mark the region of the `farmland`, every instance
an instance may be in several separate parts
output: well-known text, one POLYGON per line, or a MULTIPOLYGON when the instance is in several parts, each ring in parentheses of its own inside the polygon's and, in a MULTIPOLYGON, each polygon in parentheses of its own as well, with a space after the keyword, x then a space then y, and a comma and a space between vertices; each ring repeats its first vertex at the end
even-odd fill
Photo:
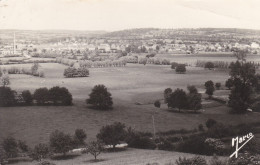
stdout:
MULTIPOLYGON (((60 106, 56 107, 51 106, 9 107, 0 109, 0 121, 1 139, 5 136, 11 135, 19 139, 30 142, 30 145, 34 145, 40 142, 47 142, 50 133, 56 129, 71 133, 78 128, 84 129, 88 135, 88 140, 93 140, 99 129, 103 126, 118 121, 125 123, 127 126, 131 126, 137 130, 153 132, 151 116, 155 113, 156 131, 165 131, 173 129, 182 129, 180 128, 192 129, 196 128, 199 124, 204 124, 208 118, 212 118, 227 124, 234 124, 246 122, 253 122, 258 120, 260 114, 236 115, 228 114, 229 108, 213 101, 208 102, 204 101, 205 105, 201 112, 197 114, 173 113, 168 111, 165 104, 159 110, 153 106, 154 100, 163 98, 163 90, 169 86, 173 89, 180 88, 186 89, 187 85, 195 85, 199 91, 204 93, 204 89, 203 85, 205 81, 210 80, 223 84, 228 77, 228 72, 225 70, 207 70, 203 68, 187 67, 187 74, 177 74, 169 66, 129 64, 125 67, 97 68, 90 68, 90 76, 83 78, 64 78, 63 73, 66 66, 55 63, 42 63, 39 68, 45 72, 45 78, 34 77, 27 75, 10 75, 11 88, 20 91, 28 89, 32 92, 37 88, 44 87, 62 86, 67 87, 72 94, 74 101, 74 105, 69 107, 60 106), (88 108, 85 101, 94 85, 103 83, 112 94, 114 102, 114 109, 110 111, 98 111, 88 108)), ((216 95, 229 95, 227 90, 216 91, 216 95)), ((31 67, 31 64, 16 65, 16 66, 25 67, 31 67)), ((9 65, 0 67, 4 68, 13 67, 9 65)))

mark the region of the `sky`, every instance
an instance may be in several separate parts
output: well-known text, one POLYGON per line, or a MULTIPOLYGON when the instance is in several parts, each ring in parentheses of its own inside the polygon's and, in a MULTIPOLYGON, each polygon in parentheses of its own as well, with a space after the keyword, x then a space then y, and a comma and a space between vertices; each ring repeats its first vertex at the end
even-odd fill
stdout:
POLYGON ((216 28, 233 28, 260 29, 260 0, 0 0, 0 29, 17 29, 40 30, 53 30, 57 29, 64 30, 99 30, 112 31, 136 28, 147 28, 151 27, 156 28, 207 28, 211 27, 216 28))

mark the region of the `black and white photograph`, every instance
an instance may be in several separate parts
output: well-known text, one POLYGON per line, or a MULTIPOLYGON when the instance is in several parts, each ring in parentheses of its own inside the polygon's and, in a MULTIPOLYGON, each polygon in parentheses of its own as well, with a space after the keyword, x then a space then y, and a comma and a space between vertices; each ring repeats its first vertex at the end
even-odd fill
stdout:
POLYGON ((205 165, 260 165, 260 0, 0 0, 0 165, 205 165))

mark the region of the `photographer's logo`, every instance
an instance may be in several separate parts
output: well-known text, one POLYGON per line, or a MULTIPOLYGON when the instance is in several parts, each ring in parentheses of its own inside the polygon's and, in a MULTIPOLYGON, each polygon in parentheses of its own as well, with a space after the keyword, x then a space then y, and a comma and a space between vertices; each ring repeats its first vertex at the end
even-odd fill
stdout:
POLYGON ((234 147, 235 145, 236 149, 234 153, 230 155, 230 159, 231 158, 235 155, 236 159, 238 156, 238 151, 243 148, 243 146, 251 140, 251 139, 255 136, 251 133, 248 134, 240 137, 237 136, 236 138, 232 138, 232 147, 234 147), (239 144, 243 144, 240 146, 239 148, 239 144))

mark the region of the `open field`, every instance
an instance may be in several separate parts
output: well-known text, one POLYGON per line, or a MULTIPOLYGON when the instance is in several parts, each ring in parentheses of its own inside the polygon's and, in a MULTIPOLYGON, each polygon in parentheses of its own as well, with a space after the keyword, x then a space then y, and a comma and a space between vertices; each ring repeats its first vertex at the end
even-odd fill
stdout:
MULTIPOLYGON (((83 154, 79 156, 75 156, 74 158, 66 160, 50 160, 57 165, 83 165, 87 164, 100 165, 145 165, 148 163, 159 163, 159 165, 164 165, 167 163, 175 163, 175 162, 180 156, 183 157, 189 157, 187 158, 194 156, 193 154, 189 154, 177 152, 172 152, 156 150, 152 150, 132 149, 127 149, 126 151, 118 152, 103 153, 98 157, 99 161, 97 162, 93 162, 93 157, 89 154, 83 154)), ((36 161, 32 162, 20 162, 19 165, 32 165, 36 164, 36 161)), ((208 162, 212 157, 208 156, 203 156, 208 162)), ((225 158, 220 158, 223 159, 227 159, 225 158)))
MULTIPOLYGON (((183 128, 190 129, 196 128, 200 123, 204 124, 208 118, 213 118, 227 124, 232 124, 258 121, 260 114, 234 115, 228 114, 229 107, 217 104, 201 110, 201 114, 195 114, 173 113, 168 111, 165 104, 160 109, 156 109, 152 104, 154 100, 163 98, 163 90, 169 86, 173 89, 180 88, 185 88, 189 85, 196 85, 200 91, 204 91, 203 85, 205 81, 210 80, 224 84, 224 80, 228 79, 228 74, 226 71, 212 70, 205 70, 201 68, 187 67, 187 74, 177 74, 167 66, 129 64, 125 67, 117 68, 90 68, 90 77, 80 78, 63 78, 63 70, 67 67, 59 64, 40 64, 45 73, 45 78, 34 77, 26 75, 10 75, 11 87, 19 91, 26 89, 33 91, 37 88, 41 87, 64 86, 68 88, 73 95, 74 101, 74 106, 65 107, 61 106, 55 107, 49 106, 12 107, 0 108, 0 122, 1 138, 12 135, 18 139, 25 140, 31 145, 41 142, 47 142, 51 132, 57 129, 70 133, 73 133, 75 129, 80 128, 84 129, 88 135, 88 140, 93 140, 96 134, 102 126, 118 121, 122 122, 139 130, 152 132, 152 114, 155 114, 156 131, 164 131, 183 128), (89 109, 85 103, 85 100, 95 84, 103 84, 107 86, 113 97, 114 103, 114 109, 111 111, 100 111, 89 109), (135 105, 136 102, 144 104, 145 105, 135 105)), ((30 67, 30 64, 25 64, 24 67, 30 67)), ((12 67, 10 65, 5 67, 12 67)))

